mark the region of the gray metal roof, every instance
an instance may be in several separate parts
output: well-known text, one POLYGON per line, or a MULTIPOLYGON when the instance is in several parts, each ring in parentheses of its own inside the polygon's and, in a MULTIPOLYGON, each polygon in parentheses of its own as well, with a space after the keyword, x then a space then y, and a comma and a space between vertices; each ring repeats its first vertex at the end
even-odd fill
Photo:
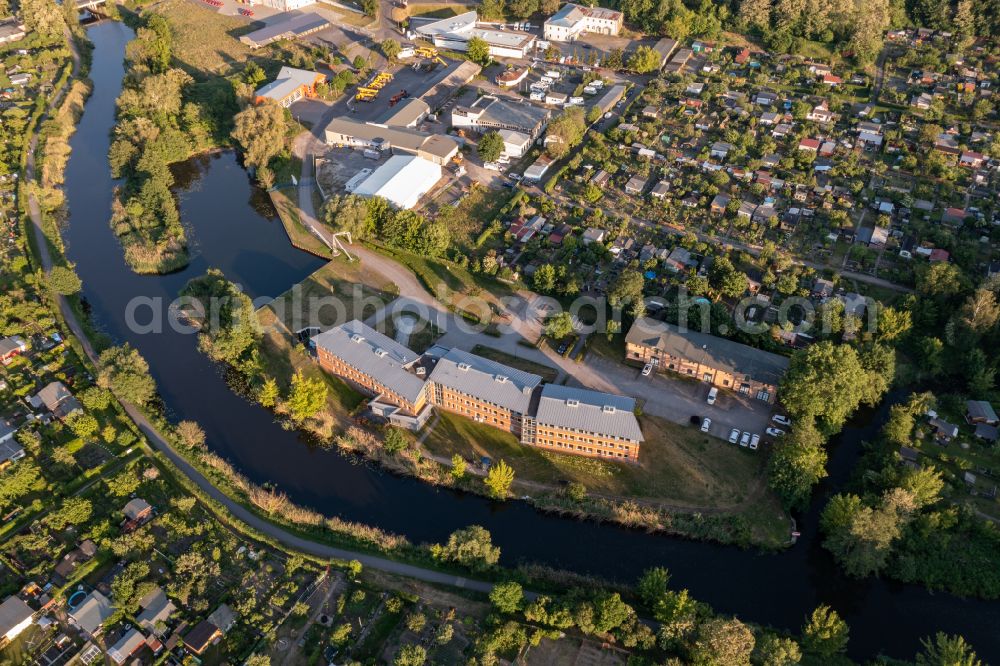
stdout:
POLYGON ((6 355, 24 348, 25 344, 24 340, 18 336, 8 337, 0 338, 0 355, 6 355))
POLYGON ((418 359, 419 355, 388 337, 357 320, 352 320, 312 337, 316 345, 387 387, 411 402, 416 401, 424 387, 423 380, 407 371, 406 367, 418 359))
POLYGON ((528 413, 532 392, 541 382, 541 377, 458 349, 452 349, 438 361, 428 380, 434 382, 510 410, 523 414, 528 413))
POLYGON ((975 400, 968 400, 967 407, 968 417, 973 420, 977 419, 992 423, 998 420, 997 414, 991 404, 987 401, 975 400))
POLYGON ((788 358, 716 336, 691 330, 681 330, 677 326, 648 318, 640 318, 634 323, 626 337, 626 342, 659 349, 669 355, 701 363, 731 373, 738 381, 748 376, 753 380, 777 386, 789 365, 788 358))
POLYGON ((69 616, 77 626, 87 634, 94 634, 103 624, 109 618, 113 615, 116 610, 109 599, 94 589, 77 608, 70 612, 69 616))
POLYGON ((546 384, 541 391, 541 396, 535 418, 538 424, 578 430, 610 437, 619 437, 635 441, 643 441, 643 436, 634 412, 636 403, 633 398, 584 389, 551 384, 546 384))
POLYGON ((33 615, 33 611, 26 603, 16 596, 10 596, 0 604, 0 639, 20 624, 33 615))

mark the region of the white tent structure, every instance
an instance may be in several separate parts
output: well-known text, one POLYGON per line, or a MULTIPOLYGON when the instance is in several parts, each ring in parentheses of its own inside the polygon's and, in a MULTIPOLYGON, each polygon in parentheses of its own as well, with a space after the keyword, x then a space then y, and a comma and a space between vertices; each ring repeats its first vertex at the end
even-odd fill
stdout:
POLYGON ((362 196, 378 196, 386 199, 394 206, 401 209, 410 209, 417 205, 420 198, 434 187, 443 175, 441 166, 423 158, 411 155, 397 155, 392 157, 376 169, 354 190, 354 194, 362 196))

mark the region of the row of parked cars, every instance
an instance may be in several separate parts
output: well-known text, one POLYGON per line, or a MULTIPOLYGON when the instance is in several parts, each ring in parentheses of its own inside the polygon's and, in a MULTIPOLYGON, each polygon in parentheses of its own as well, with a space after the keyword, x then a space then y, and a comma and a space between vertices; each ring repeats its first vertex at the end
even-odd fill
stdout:
MULTIPOLYGON (((749 431, 742 431, 738 428, 733 428, 730 432, 727 442, 752 450, 758 450, 761 437, 758 433, 752 433, 749 431)), ((779 437, 785 435, 787 430, 774 426, 769 426, 765 431, 768 436, 775 437, 779 437)), ((787 427, 791 425, 791 420, 782 415, 774 415, 771 420, 777 424, 787 427)), ((704 418, 701 427, 701 431, 707 433, 711 429, 712 422, 710 418, 704 418)))

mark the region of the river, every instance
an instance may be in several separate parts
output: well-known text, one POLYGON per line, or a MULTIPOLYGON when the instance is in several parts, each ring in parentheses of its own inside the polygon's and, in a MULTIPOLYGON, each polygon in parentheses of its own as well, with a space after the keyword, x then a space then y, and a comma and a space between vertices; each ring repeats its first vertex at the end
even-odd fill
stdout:
MULTIPOLYGON (((292 249, 265 197, 253 187, 231 152, 198 157, 185 165, 178 196, 192 245, 192 261, 185 270, 166 276, 138 276, 129 269, 108 223, 112 188, 107 159, 115 102, 121 88, 124 48, 132 32, 120 23, 102 22, 88 29, 95 46, 91 74, 95 87, 73 141, 66 177, 70 217, 64 235, 70 258, 76 263, 95 325, 117 342, 130 342, 147 358, 170 417, 197 421, 206 431, 208 445, 256 482, 273 482, 299 504, 402 534, 419 543, 444 540, 455 529, 477 523, 489 529, 506 565, 527 561, 632 582, 646 567, 667 566, 673 574, 672 586, 688 588, 694 596, 722 612, 781 628, 797 629, 815 606, 826 602, 838 610, 851 626, 850 654, 863 658, 880 653, 909 658, 919 649, 919 639, 939 630, 964 634, 984 657, 1000 661, 1000 603, 967 600, 879 580, 854 581, 841 576, 815 534, 819 501, 800 523, 804 535, 796 546, 778 554, 765 554, 544 515, 521 502, 495 503, 482 498, 433 487, 349 461, 336 452, 311 449, 296 434, 282 429, 267 411, 239 397, 228 388, 219 369, 197 351, 195 337, 170 330, 155 335, 134 333, 124 325, 127 305, 139 298, 172 300, 187 281, 211 267, 219 268, 253 297, 278 295, 319 267, 319 259, 292 249)), ((857 458, 861 441, 874 433, 886 412, 860 413, 833 445, 829 478, 820 493, 843 482, 857 458)))

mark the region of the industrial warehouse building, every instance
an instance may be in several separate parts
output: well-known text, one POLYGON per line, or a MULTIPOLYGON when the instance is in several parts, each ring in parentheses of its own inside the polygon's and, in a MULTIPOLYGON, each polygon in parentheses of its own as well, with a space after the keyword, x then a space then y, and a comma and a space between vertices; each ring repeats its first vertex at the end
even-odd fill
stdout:
POLYGON ((624 396, 543 383, 541 377, 461 350, 435 347, 420 356, 358 321, 351 321, 311 338, 321 366, 375 396, 369 407, 396 425, 416 430, 426 423, 431 405, 513 434, 524 444, 577 455, 637 461, 643 436, 635 414, 636 400, 624 396))
POLYGON ((490 55, 496 57, 525 58, 534 45, 535 39, 533 35, 525 32, 501 30, 494 26, 481 24, 476 11, 472 11, 416 27, 416 33, 433 42, 436 47, 457 51, 467 51, 469 41, 474 38, 482 39, 488 44, 490 55))
POLYGON ((320 31, 332 25, 330 21, 320 14, 312 11, 304 12, 287 12, 274 19, 271 23, 260 29, 239 37, 240 41, 254 49, 260 48, 274 42, 286 39, 297 39, 320 31))
POLYGON ((648 318, 641 318, 636 320, 626 336, 626 361, 655 364, 657 370, 663 372, 670 371, 738 392, 768 403, 776 402, 778 386, 789 365, 788 358, 709 334, 683 329, 675 325, 648 318))
POLYGON ((422 196, 431 190, 443 176, 442 166, 423 158, 411 155, 395 155, 377 168, 357 186, 353 190, 354 194, 367 197, 381 197, 387 200, 395 207, 401 209, 410 209, 415 207, 422 196))
POLYGON ((391 127, 385 124, 365 123, 342 117, 331 120, 324 130, 325 142, 331 146, 345 146, 362 149, 370 149, 397 154, 415 155, 439 165, 445 165, 457 155, 460 145, 458 140, 443 134, 431 134, 403 127, 391 127))
POLYGON ((503 129, 517 131, 529 136, 532 141, 539 136, 548 124, 551 114, 549 110, 529 104, 495 96, 486 95, 478 98, 470 106, 457 106, 452 110, 451 123, 454 128, 468 128, 478 132, 503 129))

